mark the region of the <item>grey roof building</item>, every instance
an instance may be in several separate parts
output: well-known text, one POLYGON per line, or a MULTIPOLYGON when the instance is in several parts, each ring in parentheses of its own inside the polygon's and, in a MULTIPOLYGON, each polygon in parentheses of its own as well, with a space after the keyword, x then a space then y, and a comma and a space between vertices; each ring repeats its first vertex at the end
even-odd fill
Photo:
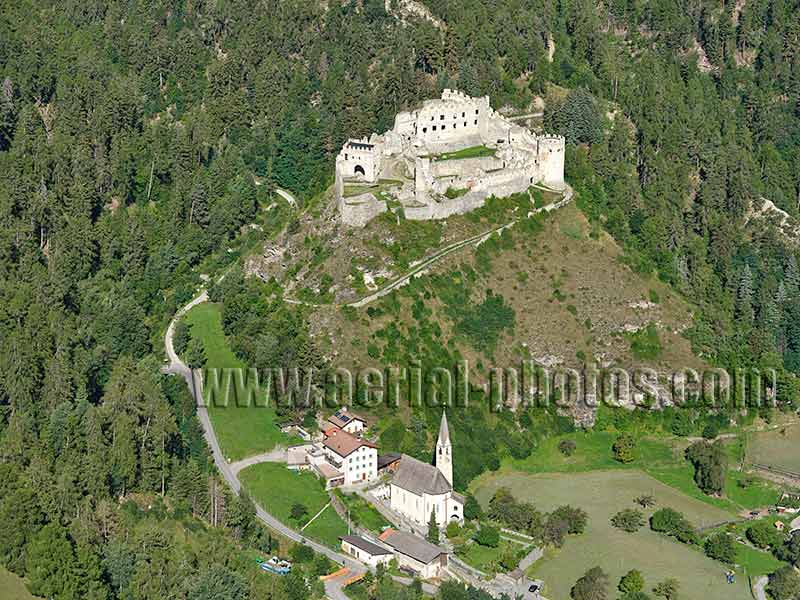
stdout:
POLYGON ((392 481, 394 485, 420 496, 424 493, 432 495, 445 494, 453 489, 442 473, 436 466, 425 463, 407 455, 403 455, 392 481))

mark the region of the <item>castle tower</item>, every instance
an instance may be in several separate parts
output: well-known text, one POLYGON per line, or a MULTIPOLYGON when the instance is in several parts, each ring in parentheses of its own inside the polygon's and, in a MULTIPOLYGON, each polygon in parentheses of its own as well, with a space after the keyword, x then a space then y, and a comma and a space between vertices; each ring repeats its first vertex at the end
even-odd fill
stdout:
POLYGON ((436 446, 436 452, 435 465, 442 473, 452 487, 453 479, 452 454, 452 447, 450 439, 449 430, 445 412, 443 410, 439 434, 436 446))

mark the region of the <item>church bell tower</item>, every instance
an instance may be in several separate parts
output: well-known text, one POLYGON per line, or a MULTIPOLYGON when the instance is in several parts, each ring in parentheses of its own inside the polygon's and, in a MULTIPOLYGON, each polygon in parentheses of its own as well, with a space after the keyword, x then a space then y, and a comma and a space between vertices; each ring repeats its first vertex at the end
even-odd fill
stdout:
POLYGON ((445 478, 452 486, 453 482, 452 449, 450 438, 448 425, 445 412, 443 410, 439 434, 436 446, 435 466, 441 471, 445 478))

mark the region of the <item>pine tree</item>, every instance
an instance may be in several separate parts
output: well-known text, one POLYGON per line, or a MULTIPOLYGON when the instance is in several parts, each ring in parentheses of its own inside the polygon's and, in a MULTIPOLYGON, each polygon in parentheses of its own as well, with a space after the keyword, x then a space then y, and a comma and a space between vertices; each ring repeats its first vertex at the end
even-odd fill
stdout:
POLYGON ((753 292, 753 279, 752 272, 749 265, 745 265, 740 274, 737 292, 737 298, 736 307, 737 317, 743 321, 746 325, 752 324, 754 315, 752 302, 753 292))
POLYGON ((430 516, 426 538, 430 543, 435 544, 439 544, 439 529, 436 521, 435 510, 432 509, 430 516))

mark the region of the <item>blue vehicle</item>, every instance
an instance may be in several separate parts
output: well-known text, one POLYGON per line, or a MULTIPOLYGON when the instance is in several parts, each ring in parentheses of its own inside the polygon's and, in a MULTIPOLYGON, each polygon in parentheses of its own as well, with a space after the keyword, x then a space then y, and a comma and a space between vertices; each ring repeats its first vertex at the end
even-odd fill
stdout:
POLYGON ((278 557, 274 556, 269 560, 260 563, 260 569, 279 575, 286 575, 291 572, 292 564, 288 561, 279 559, 278 557))

